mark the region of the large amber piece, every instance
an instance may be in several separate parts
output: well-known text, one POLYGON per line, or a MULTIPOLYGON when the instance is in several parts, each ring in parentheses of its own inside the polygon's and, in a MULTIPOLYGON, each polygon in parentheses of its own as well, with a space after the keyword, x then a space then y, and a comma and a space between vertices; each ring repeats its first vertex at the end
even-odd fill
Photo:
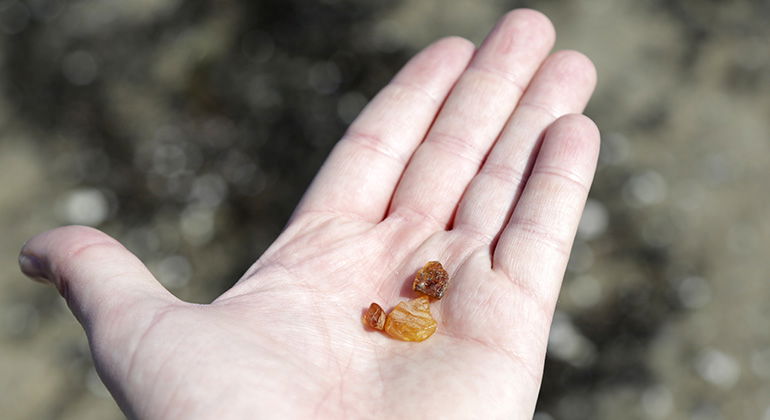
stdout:
POLYGON ((385 322, 384 331, 391 337, 405 341, 413 341, 420 342, 430 337, 436 330, 437 325, 430 311, 430 299, 426 296, 422 296, 407 302, 401 302, 388 314, 385 322))
POLYGON ((448 274, 440 263, 436 261, 430 261, 423 266, 417 273, 413 282, 413 290, 436 299, 441 299, 447 290, 449 279, 448 274))
POLYGON ((371 303, 371 305, 363 316, 363 320, 364 324, 371 328, 379 330, 383 330, 386 320, 386 316, 384 310, 376 303, 371 303))

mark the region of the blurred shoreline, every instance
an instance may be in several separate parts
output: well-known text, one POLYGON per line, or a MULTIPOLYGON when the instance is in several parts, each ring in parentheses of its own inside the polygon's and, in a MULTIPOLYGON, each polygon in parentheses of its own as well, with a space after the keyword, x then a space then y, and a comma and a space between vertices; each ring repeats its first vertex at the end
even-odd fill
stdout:
POLYGON ((274 239, 325 156, 361 108, 415 51, 441 36, 462 35, 478 43, 501 13, 523 5, 543 11, 555 22, 559 47, 583 51, 596 63, 600 83, 586 113, 600 125, 603 141, 599 168, 575 246, 554 321, 537 419, 770 419, 770 303, 769 273, 770 203, 766 180, 770 165, 770 26, 770 4, 760 2, 504 1, 427 0, 378 3, 347 1, 210 1, 146 0, 131 2, 8 0, 0 2, 0 171, 0 223, 4 233, 0 251, 0 406, 6 419, 106 419, 123 417, 94 373, 83 332, 52 290, 24 280, 15 267, 18 250, 30 235, 59 224, 79 223, 97 226, 126 243, 179 298, 206 303, 227 288, 274 239))

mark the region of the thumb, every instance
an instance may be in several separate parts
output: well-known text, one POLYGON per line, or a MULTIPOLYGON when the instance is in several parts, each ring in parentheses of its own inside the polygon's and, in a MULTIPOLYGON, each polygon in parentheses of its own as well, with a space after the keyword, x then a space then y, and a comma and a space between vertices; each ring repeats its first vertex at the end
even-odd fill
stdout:
POLYGON ((19 258, 20 270, 26 275, 36 280, 52 283, 66 301, 73 313, 90 334, 104 322, 111 323, 132 315, 127 313, 152 307, 158 308, 179 301, 158 282, 141 261, 116 240, 95 229, 81 226, 68 226, 47 231, 32 238, 22 248, 19 258))

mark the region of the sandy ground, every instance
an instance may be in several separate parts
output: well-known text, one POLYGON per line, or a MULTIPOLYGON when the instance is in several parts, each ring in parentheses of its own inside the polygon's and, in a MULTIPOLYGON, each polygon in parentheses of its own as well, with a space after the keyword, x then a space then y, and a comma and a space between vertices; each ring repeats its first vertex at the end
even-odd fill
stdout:
POLYGON ((107 3, 95 1, 0 1, 0 180, 0 262, 0 411, 9 419, 102 419, 123 418, 93 370, 83 332, 52 289, 25 280, 16 269, 17 252, 26 237, 52 226, 75 222, 95 225, 118 237, 146 261, 162 281, 181 298, 204 302, 220 293, 276 235, 318 165, 359 108, 413 52, 442 35, 463 35, 478 43, 503 10, 523 5, 537 8, 552 17, 560 37, 556 47, 583 50, 598 66, 599 86, 587 112, 602 129, 603 148, 597 177, 577 240, 554 322, 537 419, 770 419, 770 258, 770 196, 766 180, 770 169, 770 7, 764 2, 558 1, 407 1, 377 6, 351 1, 182 2, 167 0, 107 3))

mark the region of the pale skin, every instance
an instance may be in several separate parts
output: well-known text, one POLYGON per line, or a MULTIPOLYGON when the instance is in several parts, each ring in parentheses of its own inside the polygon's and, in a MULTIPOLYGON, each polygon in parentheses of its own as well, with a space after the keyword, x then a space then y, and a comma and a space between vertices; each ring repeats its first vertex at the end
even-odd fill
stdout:
POLYGON ((546 16, 531 10, 516 10, 504 16, 479 48, 461 38, 443 38, 417 54, 367 106, 333 150, 277 240, 231 288, 209 305, 184 303, 162 287, 144 265, 117 241, 92 228, 72 226, 55 229, 32 238, 23 248, 20 260, 24 274, 55 284, 86 331, 99 374, 127 416, 141 419, 362 418, 531 419, 540 385, 550 323, 572 243, 594 172, 599 148, 599 133, 593 122, 581 114, 595 86, 595 70, 588 58, 574 51, 550 52, 556 35, 546 16), (387 310, 416 294, 409 289, 415 272, 428 260, 441 260, 452 278, 446 296, 431 306, 439 327, 434 336, 420 343, 398 341, 361 325, 362 311, 375 301, 387 310))

